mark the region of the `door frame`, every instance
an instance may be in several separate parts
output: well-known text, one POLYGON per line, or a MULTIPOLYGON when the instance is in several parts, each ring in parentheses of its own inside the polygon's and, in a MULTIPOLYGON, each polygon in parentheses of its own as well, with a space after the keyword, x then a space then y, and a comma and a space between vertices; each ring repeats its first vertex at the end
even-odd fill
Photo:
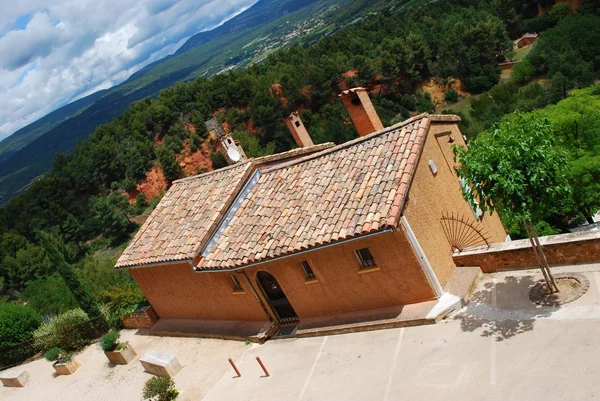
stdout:
POLYGON ((280 326, 288 326, 297 325, 300 321, 298 316, 285 291, 275 276, 270 272, 266 270, 259 270, 254 274, 256 283, 259 289, 261 294, 265 300, 268 307, 280 326), (291 309, 294 313, 295 317, 281 318, 276 306, 273 305, 273 301, 277 301, 271 299, 263 286, 263 284, 259 278, 259 273, 265 273, 271 276, 281 291, 287 304, 291 309))

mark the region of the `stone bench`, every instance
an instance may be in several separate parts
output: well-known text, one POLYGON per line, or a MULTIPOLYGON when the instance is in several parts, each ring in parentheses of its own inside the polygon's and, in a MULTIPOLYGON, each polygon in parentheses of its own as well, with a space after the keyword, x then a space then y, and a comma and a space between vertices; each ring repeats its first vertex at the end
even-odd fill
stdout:
POLYGON ((0 372, 0 380, 4 386, 9 387, 24 387, 29 380, 29 376, 26 370, 17 368, 8 370, 0 372))
POLYGON ((180 371, 182 367, 176 357, 164 352, 156 352, 152 351, 145 354, 140 360, 140 361, 146 372, 159 376, 165 376, 172 377, 180 371))

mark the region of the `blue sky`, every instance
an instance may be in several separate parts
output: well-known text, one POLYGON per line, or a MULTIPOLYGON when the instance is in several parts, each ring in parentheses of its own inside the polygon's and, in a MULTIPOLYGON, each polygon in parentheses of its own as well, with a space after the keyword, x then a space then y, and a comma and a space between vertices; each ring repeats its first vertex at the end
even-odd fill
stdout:
POLYGON ((92 93, 118 84, 146 65, 174 52, 193 34, 208 29, 250 7, 256 0, 16 0, 0 2, 0 109, 0 140, 64 104, 92 93))

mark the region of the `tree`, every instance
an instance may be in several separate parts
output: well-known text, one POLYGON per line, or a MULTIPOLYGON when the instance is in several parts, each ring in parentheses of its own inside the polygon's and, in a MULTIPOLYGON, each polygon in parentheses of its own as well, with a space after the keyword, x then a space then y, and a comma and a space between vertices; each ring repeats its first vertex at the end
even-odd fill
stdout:
POLYGON ((104 319, 98 305, 87 289, 83 284, 75 272, 74 268, 66 261, 64 256, 66 246, 60 238, 54 235, 43 232, 37 232, 39 242, 45 249, 50 259, 57 269, 59 273, 77 301, 83 311, 87 314, 90 319, 98 317, 101 321, 104 319))
POLYGON ((568 160, 566 151, 562 147, 551 125, 546 118, 533 114, 514 113, 493 126, 490 132, 480 134, 477 139, 470 143, 470 148, 454 147, 455 156, 460 164, 456 170, 458 175, 464 179, 468 190, 463 191, 465 197, 473 206, 477 200, 482 211, 492 213, 497 210, 504 216, 524 224, 533 249, 547 284, 549 291, 557 292, 558 288, 549 268, 546 258, 534 227, 534 223, 547 213, 549 209, 554 209, 569 197, 570 191, 564 172, 568 160))
POLYGON ((575 210, 581 213, 589 224, 594 224, 593 216, 600 208, 600 156, 585 156, 576 160, 569 165, 568 176, 570 182, 573 189, 573 202, 575 210))
POLYGON ((533 76, 534 68, 529 60, 526 59, 514 65, 510 78, 512 82, 516 83, 518 85, 523 85, 530 81, 532 74, 533 76))
POLYGON ((78 307, 78 304, 71 292, 60 275, 54 274, 43 279, 39 279, 28 282, 21 296, 22 299, 27 302, 27 305, 33 307, 41 315, 58 314, 78 307))
POLYGON ((159 163, 169 184, 183 176, 183 172, 176 158, 176 154, 172 150, 165 146, 161 146, 156 151, 158 158, 159 163))
POLYGON ((228 163, 225 157, 222 152, 218 151, 217 152, 213 152, 210 156, 213 169, 219 169, 228 166, 228 163))

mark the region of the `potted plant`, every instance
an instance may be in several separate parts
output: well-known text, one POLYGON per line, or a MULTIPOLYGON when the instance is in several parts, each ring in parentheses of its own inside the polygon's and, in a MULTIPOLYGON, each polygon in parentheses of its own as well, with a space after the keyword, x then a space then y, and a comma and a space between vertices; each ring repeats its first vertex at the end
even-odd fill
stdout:
POLYGON ((174 381, 169 376, 155 376, 146 381, 143 391, 143 396, 144 400, 161 401, 168 401, 181 400, 180 393, 175 387, 174 381))
POLYGON ((116 364, 125 365, 134 359, 137 354, 128 342, 119 342, 119 333, 115 331, 111 331, 102 337, 100 344, 105 354, 111 363, 116 364))
POLYGON ((53 362, 53 366, 55 370, 58 375, 69 375, 76 371, 80 365, 74 358, 72 354, 58 348, 59 347, 55 347, 48 350, 45 355, 45 358, 49 361, 53 362))

